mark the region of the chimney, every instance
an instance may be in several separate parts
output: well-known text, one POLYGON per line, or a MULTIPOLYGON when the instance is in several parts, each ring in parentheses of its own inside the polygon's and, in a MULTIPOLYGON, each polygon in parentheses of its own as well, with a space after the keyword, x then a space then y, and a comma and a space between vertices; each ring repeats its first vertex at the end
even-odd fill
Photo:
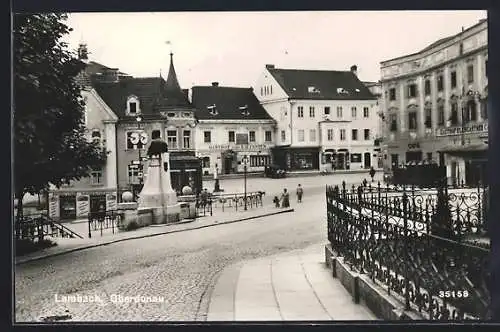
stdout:
POLYGON ((357 65, 353 65, 350 67, 350 71, 356 76, 357 76, 357 65))
POLYGON ((266 69, 275 69, 275 65, 273 64, 267 64, 265 65, 266 69))
POLYGON ((116 68, 105 68, 103 71, 103 77, 104 81, 108 83, 117 82, 118 80, 118 69, 116 68))
POLYGON ((219 82, 212 82, 212 86, 214 87, 218 87, 219 86, 219 82))

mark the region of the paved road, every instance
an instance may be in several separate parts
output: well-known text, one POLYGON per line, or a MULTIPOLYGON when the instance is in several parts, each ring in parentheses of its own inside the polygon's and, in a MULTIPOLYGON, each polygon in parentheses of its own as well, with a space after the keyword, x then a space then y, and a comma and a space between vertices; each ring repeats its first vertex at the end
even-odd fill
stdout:
MULTIPOLYGON (((220 272, 227 266, 241 261, 301 248, 326 240, 326 209, 323 189, 316 194, 310 194, 303 204, 298 206, 292 202, 295 212, 284 217, 280 215, 243 222, 150 238, 134 240, 91 249, 17 266, 15 278, 16 322, 39 321, 41 317, 69 315, 74 321, 122 321, 149 320, 154 321, 205 320, 211 291, 220 272), (127 296, 164 296, 163 302, 158 303, 126 302, 111 302, 112 294, 127 296), (95 296, 103 302, 89 303, 63 303, 64 295, 95 296)), ((286 183, 291 187, 294 183, 286 183)))

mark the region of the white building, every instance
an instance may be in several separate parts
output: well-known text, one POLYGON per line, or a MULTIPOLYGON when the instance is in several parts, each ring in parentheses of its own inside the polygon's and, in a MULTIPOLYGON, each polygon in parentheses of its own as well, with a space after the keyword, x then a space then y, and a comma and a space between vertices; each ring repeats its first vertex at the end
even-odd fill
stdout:
POLYGON ((486 20, 482 20, 476 24, 454 35, 438 40, 419 52, 384 61, 381 64, 383 97, 382 106, 386 123, 384 135, 384 165, 388 168, 411 161, 433 160, 447 166, 448 183, 474 183, 481 177, 485 181, 488 140, 488 114, 487 110, 488 82, 486 69, 488 57, 488 29, 486 20))
POLYGON ((374 140, 378 134, 377 98, 370 91, 357 77, 357 66, 352 66, 350 71, 303 70, 289 69, 279 69, 272 65, 267 65, 257 82, 255 92, 263 107, 277 121, 276 146, 273 150, 273 158, 277 164, 289 170, 308 169, 360 169, 378 165, 372 160, 377 156, 374 145, 374 140))
POLYGON ((203 159, 203 174, 212 174, 216 171, 220 174, 227 174, 244 172, 245 155, 247 158, 247 172, 263 171, 265 166, 271 163, 271 149, 274 145, 275 137, 275 122, 261 105, 253 92, 253 88, 222 87, 215 81, 211 86, 196 86, 192 88, 192 102, 196 110, 196 117, 198 121, 195 134, 196 156, 203 159))

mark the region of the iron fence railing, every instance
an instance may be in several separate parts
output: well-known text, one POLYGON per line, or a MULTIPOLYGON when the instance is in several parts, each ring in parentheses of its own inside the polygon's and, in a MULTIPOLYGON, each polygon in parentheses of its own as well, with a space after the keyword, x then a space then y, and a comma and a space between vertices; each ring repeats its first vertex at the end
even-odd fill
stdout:
POLYGON ((443 188, 436 188, 436 194, 424 194, 402 187, 402 193, 393 193, 378 186, 357 187, 348 188, 344 186, 328 186, 326 190, 327 208, 328 238, 332 247, 345 261, 351 269, 367 274, 372 280, 385 288, 388 293, 400 298, 405 304, 405 309, 417 309, 425 318, 435 320, 466 319, 483 319, 488 317, 489 295, 488 287, 489 277, 487 273, 490 255, 488 248, 470 244, 467 240, 468 235, 484 235, 481 188, 476 192, 468 194, 454 194, 443 188))
POLYGON ((243 193, 221 194, 212 196, 213 204, 214 208, 221 208, 223 212, 226 209, 233 209, 237 211, 239 209, 243 209, 245 205, 245 200, 246 198, 247 208, 255 208, 263 206, 263 198, 266 192, 262 191, 258 191, 254 192, 243 193))
POLYGON ((117 211, 111 210, 110 211, 96 212, 92 212, 88 214, 88 237, 91 238, 92 236, 92 232, 100 232, 101 237, 104 230, 111 229, 112 233, 118 232, 118 229, 122 221, 122 214, 117 211))
POLYGON ((21 240, 40 241, 44 240, 46 236, 66 238, 82 238, 82 237, 67 227, 49 217, 47 214, 39 213, 38 214, 24 215, 19 218, 16 218, 15 227, 15 236, 17 240, 21 240))

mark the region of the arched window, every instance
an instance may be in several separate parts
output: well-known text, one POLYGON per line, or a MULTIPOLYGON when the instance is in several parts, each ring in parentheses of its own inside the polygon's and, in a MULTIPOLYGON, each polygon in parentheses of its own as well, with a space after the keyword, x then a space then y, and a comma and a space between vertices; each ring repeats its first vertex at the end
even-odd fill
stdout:
POLYGON ((140 108, 140 104, 139 100, 136 96, 132 95, 127 98, 126 112, 128 115, 135 116, 141 113, 140 108))

